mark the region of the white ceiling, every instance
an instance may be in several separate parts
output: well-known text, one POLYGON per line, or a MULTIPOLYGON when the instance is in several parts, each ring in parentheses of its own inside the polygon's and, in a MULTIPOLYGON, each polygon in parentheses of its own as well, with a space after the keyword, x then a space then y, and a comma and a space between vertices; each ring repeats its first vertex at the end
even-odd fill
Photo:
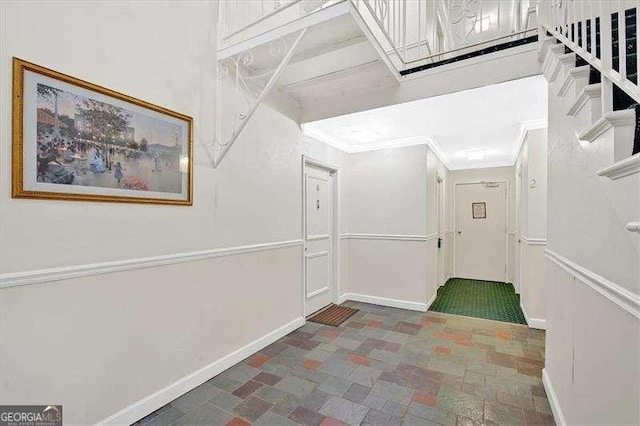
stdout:
POLYGON ((513 165, 525 134, 530 129, 546 127, 547 107, 547 84, 543 76, 535 76, 489 86, 362 112, 302 124, 304 133, 346 152, 358 152, 395 147, 422 144, 429 144, 448 168, 452 170, 513 165))

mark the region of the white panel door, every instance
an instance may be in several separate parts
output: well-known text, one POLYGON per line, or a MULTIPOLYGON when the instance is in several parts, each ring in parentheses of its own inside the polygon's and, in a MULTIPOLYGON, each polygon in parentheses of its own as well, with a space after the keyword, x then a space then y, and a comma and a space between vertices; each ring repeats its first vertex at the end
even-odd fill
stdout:
POLYGON ((460 278, 466 278, 501 282, 506 280, 506 183, 475 183, 473 184, 456 184, 456 191, 456 276, 460 278))
POLYGON ((333 275, 333 194, 333 176, 330 171, 309 165, 305 165, 305 256, 305 314, 308 315, 335 301, 333 275))

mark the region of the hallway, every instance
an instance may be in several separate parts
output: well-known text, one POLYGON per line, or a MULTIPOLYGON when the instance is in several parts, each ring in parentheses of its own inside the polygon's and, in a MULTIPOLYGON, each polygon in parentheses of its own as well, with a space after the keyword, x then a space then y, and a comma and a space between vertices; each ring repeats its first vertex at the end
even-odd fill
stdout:
POLYGON ((255 425, 322 424, 418 425, 431 424, 455 425, 490 424, 554 424, 541 379, 544 362, 544 332, 519 325, 430 312, 422 313, 354 302, 345 304, 361 310, 339 328, 308 322, 301 328, 144 418, 137 424, 152 425, 210 424, 255 425))
POLYGON ((0 119, 2 183, 0 187, 0 426, 16 418, 45 415, 49 425, 405 425, 640 425, 640 24, 640 0, 173 0, 123 1, 0 0, 0 119), (323 309, 331 305, 356 307, 355 315, 329 326, 308 321, 316 311, 334 320, 338 314, 323 309))

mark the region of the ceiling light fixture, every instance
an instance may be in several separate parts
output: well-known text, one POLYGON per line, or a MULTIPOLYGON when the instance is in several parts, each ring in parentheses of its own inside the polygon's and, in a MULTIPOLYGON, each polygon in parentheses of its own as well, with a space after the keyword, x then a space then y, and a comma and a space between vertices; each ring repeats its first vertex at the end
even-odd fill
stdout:
POLYGON ((380 136, 379 132, 373 129, 360 129, 358 130, 354 130, 351 132, 355 140, 361 143, 366 143, 373 142, 380 136))
POLYGON ((468 151, 466 154, 468 160, 471 161, 483 160, 485 154, 483 150, 479 151, 468 151))

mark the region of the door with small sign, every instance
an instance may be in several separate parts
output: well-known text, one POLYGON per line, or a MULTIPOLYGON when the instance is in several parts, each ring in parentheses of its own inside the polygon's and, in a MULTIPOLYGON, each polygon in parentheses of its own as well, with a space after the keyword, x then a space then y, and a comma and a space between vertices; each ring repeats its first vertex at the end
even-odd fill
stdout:
POLYGON ((465 278, 492 281, 506 281, 506 245, 507 241, 506 226, 506 182, 481 182, 483 183, 456 184, 455 203, 456 207, 455 262, 455 275, 460 278, 465 278))
POLYGON ((334 302, 333 241, 334 210, 333 206, 334 174, 329 170, 306 164, 304 176, 305 182, 305 222, 304 227, 305 249, 304 261, 305 277, 305 314, 308 315, 334 302))

